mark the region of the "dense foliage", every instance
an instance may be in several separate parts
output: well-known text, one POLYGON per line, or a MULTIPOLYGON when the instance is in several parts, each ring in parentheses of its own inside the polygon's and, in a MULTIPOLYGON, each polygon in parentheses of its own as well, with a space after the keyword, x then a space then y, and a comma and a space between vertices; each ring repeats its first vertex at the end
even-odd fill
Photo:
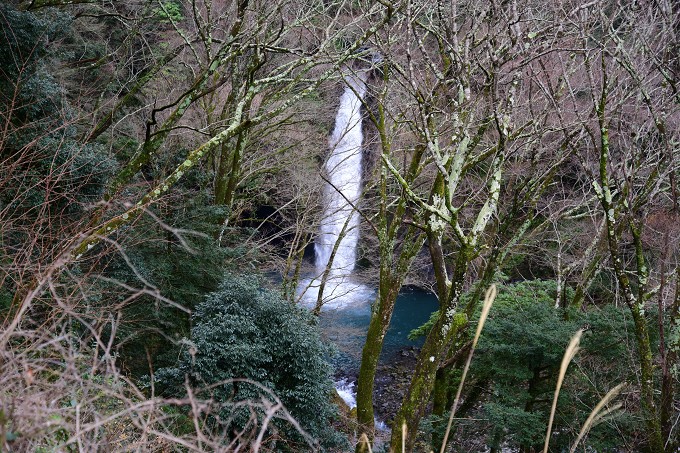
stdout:
MULTIPOLYGON (((611 305, 584 311, 555 308, 557 286, 555 281, 530 280, 501 286, 485 325, 471 366, 460 414, 484 421, 485 429, 481 431, 480 423, 462 423, 463 439, 482 437, 484 443, 497 451, 506 446, 528 451, 542 447, 553 394, 564 351, 570 339, 578 329, 584 330, 580 351, 568 374, 560 395, 553 445, 567 450, 592 409, 609 389, 618 384, 630 381, 628 372, 635 359, 630 350, 630 337, 634 327, 626 311, 611 305)), ((628 439, 637 437, 639 428, 634 414, 617 412, 591 431, 588 444, 599 450, 608 451, 626 445, 628 439)), ((448 397, 455 393, 460 381, 461 373, 454 368, 446 372, 448 397)), ((412 337, 424 335, 434 323, 433 319, 411 333, 412 337)), ((435 431, 445 425, 448 415, 443 420, 433 415, 429 421, 435 431)), ((476 312, 473 326, 480 315, 476 312)), ((467 337, 459 341, 470 341, 467 337)), ((458 443, 466 444, 459 438, 458 443)))
MULTIPOLYGON (((212 419, 213 429, 239 433, 253 425, 260 426, 265 415, 261 412, 253 414, 248 406, 238 406, 245 401, 271 397, 261 386, 271 390, 306 431, 326 447, 337 444, 340 440, 329 424, 335 411, 331 403, 332 383, 332 370, 327 361, 329 351, 322 342, 309 314, 285 301, 271 291, 261 288, 256 279, 243 277, 228 277, 220 285, 217 291, 208 295, 197 307, 192 317, 193 325, 189 341, 182 352, 177 367, 159 370, 156 376, 160 383, 171 384, 181 392, 186 377, 193 387, 209 394, 211 398, 224 404, 224 409, 212 419)), ((288 422, 273 420, 268 427, 271 432, 282 440, 276 446, 287 451, 302 451, 305 444, 288 422)))
MULTIPOLYGON (((477 385, 487 386, 490 397, 484 402, 481 416, 487 418, 491 427, 487 439, 487 444, 498 449, 504 445, 518 446, 524 449, 537 448, 542 445, 560 363, 569 340, 578 329, 586 329, 581 344, 582 349, 572 367, 560 396, 554 443, 557 448, 568 448, 593 407, 609 389, 628 379, 627 372, 633 362, 629 349, 629 337, 633 329, 631 319, 623 310, 610 306, 585 312, 555 310, 556 284, 551 281, 534 281, 501 287, 482 335, 471 371, 477 385)), ((627 439, 634 437, 638 427, 632 418, 620 414, 590 432, 589 444, 602 452, 624 445, 627 439)))

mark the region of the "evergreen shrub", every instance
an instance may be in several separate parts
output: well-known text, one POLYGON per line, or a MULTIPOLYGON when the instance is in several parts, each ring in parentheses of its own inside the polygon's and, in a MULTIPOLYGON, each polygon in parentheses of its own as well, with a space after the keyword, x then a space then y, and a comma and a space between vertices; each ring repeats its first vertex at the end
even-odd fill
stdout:
MULTIPOLYGON (((329 425, 335 411, 330 399, 333 389, 332 370, 326 359, 328 352, 308 313, 285 301, 272 291, 261 288, 255 278, 228 276, 218 289, 197 306, 192 318, 191 347, 182 353, 177 367, 159 370, 156 379, 178 393, 186 379, 195 389, 208 388, 198 393, 205 398, 207 391, 215 401, 227 403, 221 413, 211 417, 211 428, 235 432, 248 428, 252 408, 238 404, 245 401, 256 401, 265 396, 258 386, 243 381, 233 382, 232 379, 246 379, 254 381, 274 392, 305 431, 320 442, 322 448, 337 445, 340 438, 329 425)), ((301 437, 287 421, 272 420, 269 430, 279 438, 276 448, 283 451, 300 451, 305 445, 301 437)), ((262 413, 257 413, 258 421, 262 421, 262 413)))
MULTIPOLYGON (((478 422, 469 424, 461 421, 462 439, 471 439, 481 435, 484 444, 496 451, 506 448, 533 451, 542 447, 560 364, 567 344, 577 330, 584 329, 580 351, 570 366, 559 397, 551 444, 561 452, 568 449, 591 410, 610 388, 629 379, 636 359, 631 352, 632 320, 625 308, 608 305, 601 307, 590 307, 585 311, 555 308, 557 286, 554 280, 533 280, 501 285, 475 351, 463 393, 463 402, 457 415, 463 418, 471 416, 478 422)), ((592 429, 585 444, 597 451, 611 451, 622 447, 628 438, 634 438, 637 425, 634 413, 619 411, 592 429)), ((460 381, 460 372, 454 369, 448 372, 447 394, 452 398, 460 381)), ((428 421, 434 434, 445 428, 448 414, 443 417, 433 416, 428 421)), ((412 337, 426 335, 437 320, 437 311, 427 323, 411 332, 412 337)), ((461 345, 469 340, 476 327, 479 311, 473 317, 464 338, 459 339, 461 345)), ((566 290, 567 301, 573 297, 572 290, 566 290)), ((463 296, 463 305, 469 301, 470 293, 463 296)))

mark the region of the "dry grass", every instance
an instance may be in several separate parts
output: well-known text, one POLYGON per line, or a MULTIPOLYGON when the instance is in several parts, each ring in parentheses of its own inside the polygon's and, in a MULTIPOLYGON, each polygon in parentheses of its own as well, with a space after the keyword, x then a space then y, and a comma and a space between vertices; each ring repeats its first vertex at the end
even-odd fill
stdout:
POLYGON ((579 350, 579 344, 583 331, 579 330, 571 339, 567 347, 564 355, 561 364, 550 414, 543 452, 547 453, 557 404, 559 393, 568 367, 571 361, 579 350))
POLYGON ((0 451, 77 451, 81 452, 168 451, 269 451, 277 440, 268 428, 273 418, 284 419, 301 433, 312 449, 315 444, 286 410, 279 399, 262 386, 260 400, 235 403, 229 405, 198 397, 193 389, 187 387, 187 397, 174 399, 155 396, 152 389, 141 389, 121 373, 116 366, 115 357, 99 347, 98 341, 90 337, 84 342, 65 323, 40 330, 23 330, 14 332, 0 354, 0 451), (245 407, 251 411, 251 420, 243 431, 235 433, 212 430, 207 422, 208 418, 228 408, 233 410, 245 407))
POLYGON ((465 364, 460 383, 458 387, 448 422, 441 448, 441 453, 444 453, 454 418, 460 399, 462 391, 475 349, 492 305, 497 295, 497 289, 495 285, 492 285, 486 292, 482 310, 473 342, 465 364))
POLYGON ((75 323, 59 322, 33 330, 17 330, 11 334, 0 353, 0 451, 77 451, 81 452, 168 451, 269 451, 278 440, 267 427, 273 418, 284 419, 299 431, 312 449, 315 443, 299 426, 275 395, 262 386, 260 400, 235 403, 231 405, 220 404, 197 396, 194 390, 187 387, 187 397, 174 399, 155 396, 153 389, 141 389, 119 371, 114 356, 101 340, 88 335, 79 336, 73 327, 75 323), (252 412, 251 420, 243 431, 236 433, 212 430, 207 422, 210 416, 226 409, 241 409, 245 406, 252 412))

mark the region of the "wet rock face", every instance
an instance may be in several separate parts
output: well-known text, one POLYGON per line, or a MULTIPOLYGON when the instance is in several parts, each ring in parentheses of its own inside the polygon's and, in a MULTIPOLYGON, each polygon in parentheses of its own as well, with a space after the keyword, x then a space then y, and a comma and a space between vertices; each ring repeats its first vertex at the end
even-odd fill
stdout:
POLYGON ((377 418, 384 421, 388 424, 393 420, 401 404, 402 399, 408 388, 417 361, 418 351, 416 348, 410 347, 400 351, 388 364, 378 366, 374 388, 374 405, 377 418))

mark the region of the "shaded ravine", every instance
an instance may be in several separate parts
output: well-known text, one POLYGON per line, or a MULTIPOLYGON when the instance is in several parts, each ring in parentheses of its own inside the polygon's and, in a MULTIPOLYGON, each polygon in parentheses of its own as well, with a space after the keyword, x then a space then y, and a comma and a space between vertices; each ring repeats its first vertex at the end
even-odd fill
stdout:
MULTIPOLYGON (((300 288, 302 305, 319 308, 319 324, 326 337, 336 346, 336 353, 331 359, 336 370, 336 387, 338 394, 350 408, 356 405, 355 386, 362 350, 371 316, 371 303, 375 300, 376 290, 358 282, 353 276, 356 261, 360 219, 356 209, 360 200, 363 168, 363 120, 361 110, 367 91, 368 68, 344 75, 345 88, 340 98, 333 131, 329 140, 329 156, 324 167, 326 178, 323 196, 323 210, 319 227, 319 233, 315 242, 315 275, 301 282, 300 288)), ((397 301, 390 328, 386 336, 381 361, 386 368, 392 363, 398 363, 404 348, 413 348, 422 345, 422 340, 412 341, 407 338, 408 333, 428 320, 430 315, 438 306, 436 299, 431 293, 411 288, 401 292, 397 301)), ((376 419, 377 426, 386 429, 385 424, 376 419)))

